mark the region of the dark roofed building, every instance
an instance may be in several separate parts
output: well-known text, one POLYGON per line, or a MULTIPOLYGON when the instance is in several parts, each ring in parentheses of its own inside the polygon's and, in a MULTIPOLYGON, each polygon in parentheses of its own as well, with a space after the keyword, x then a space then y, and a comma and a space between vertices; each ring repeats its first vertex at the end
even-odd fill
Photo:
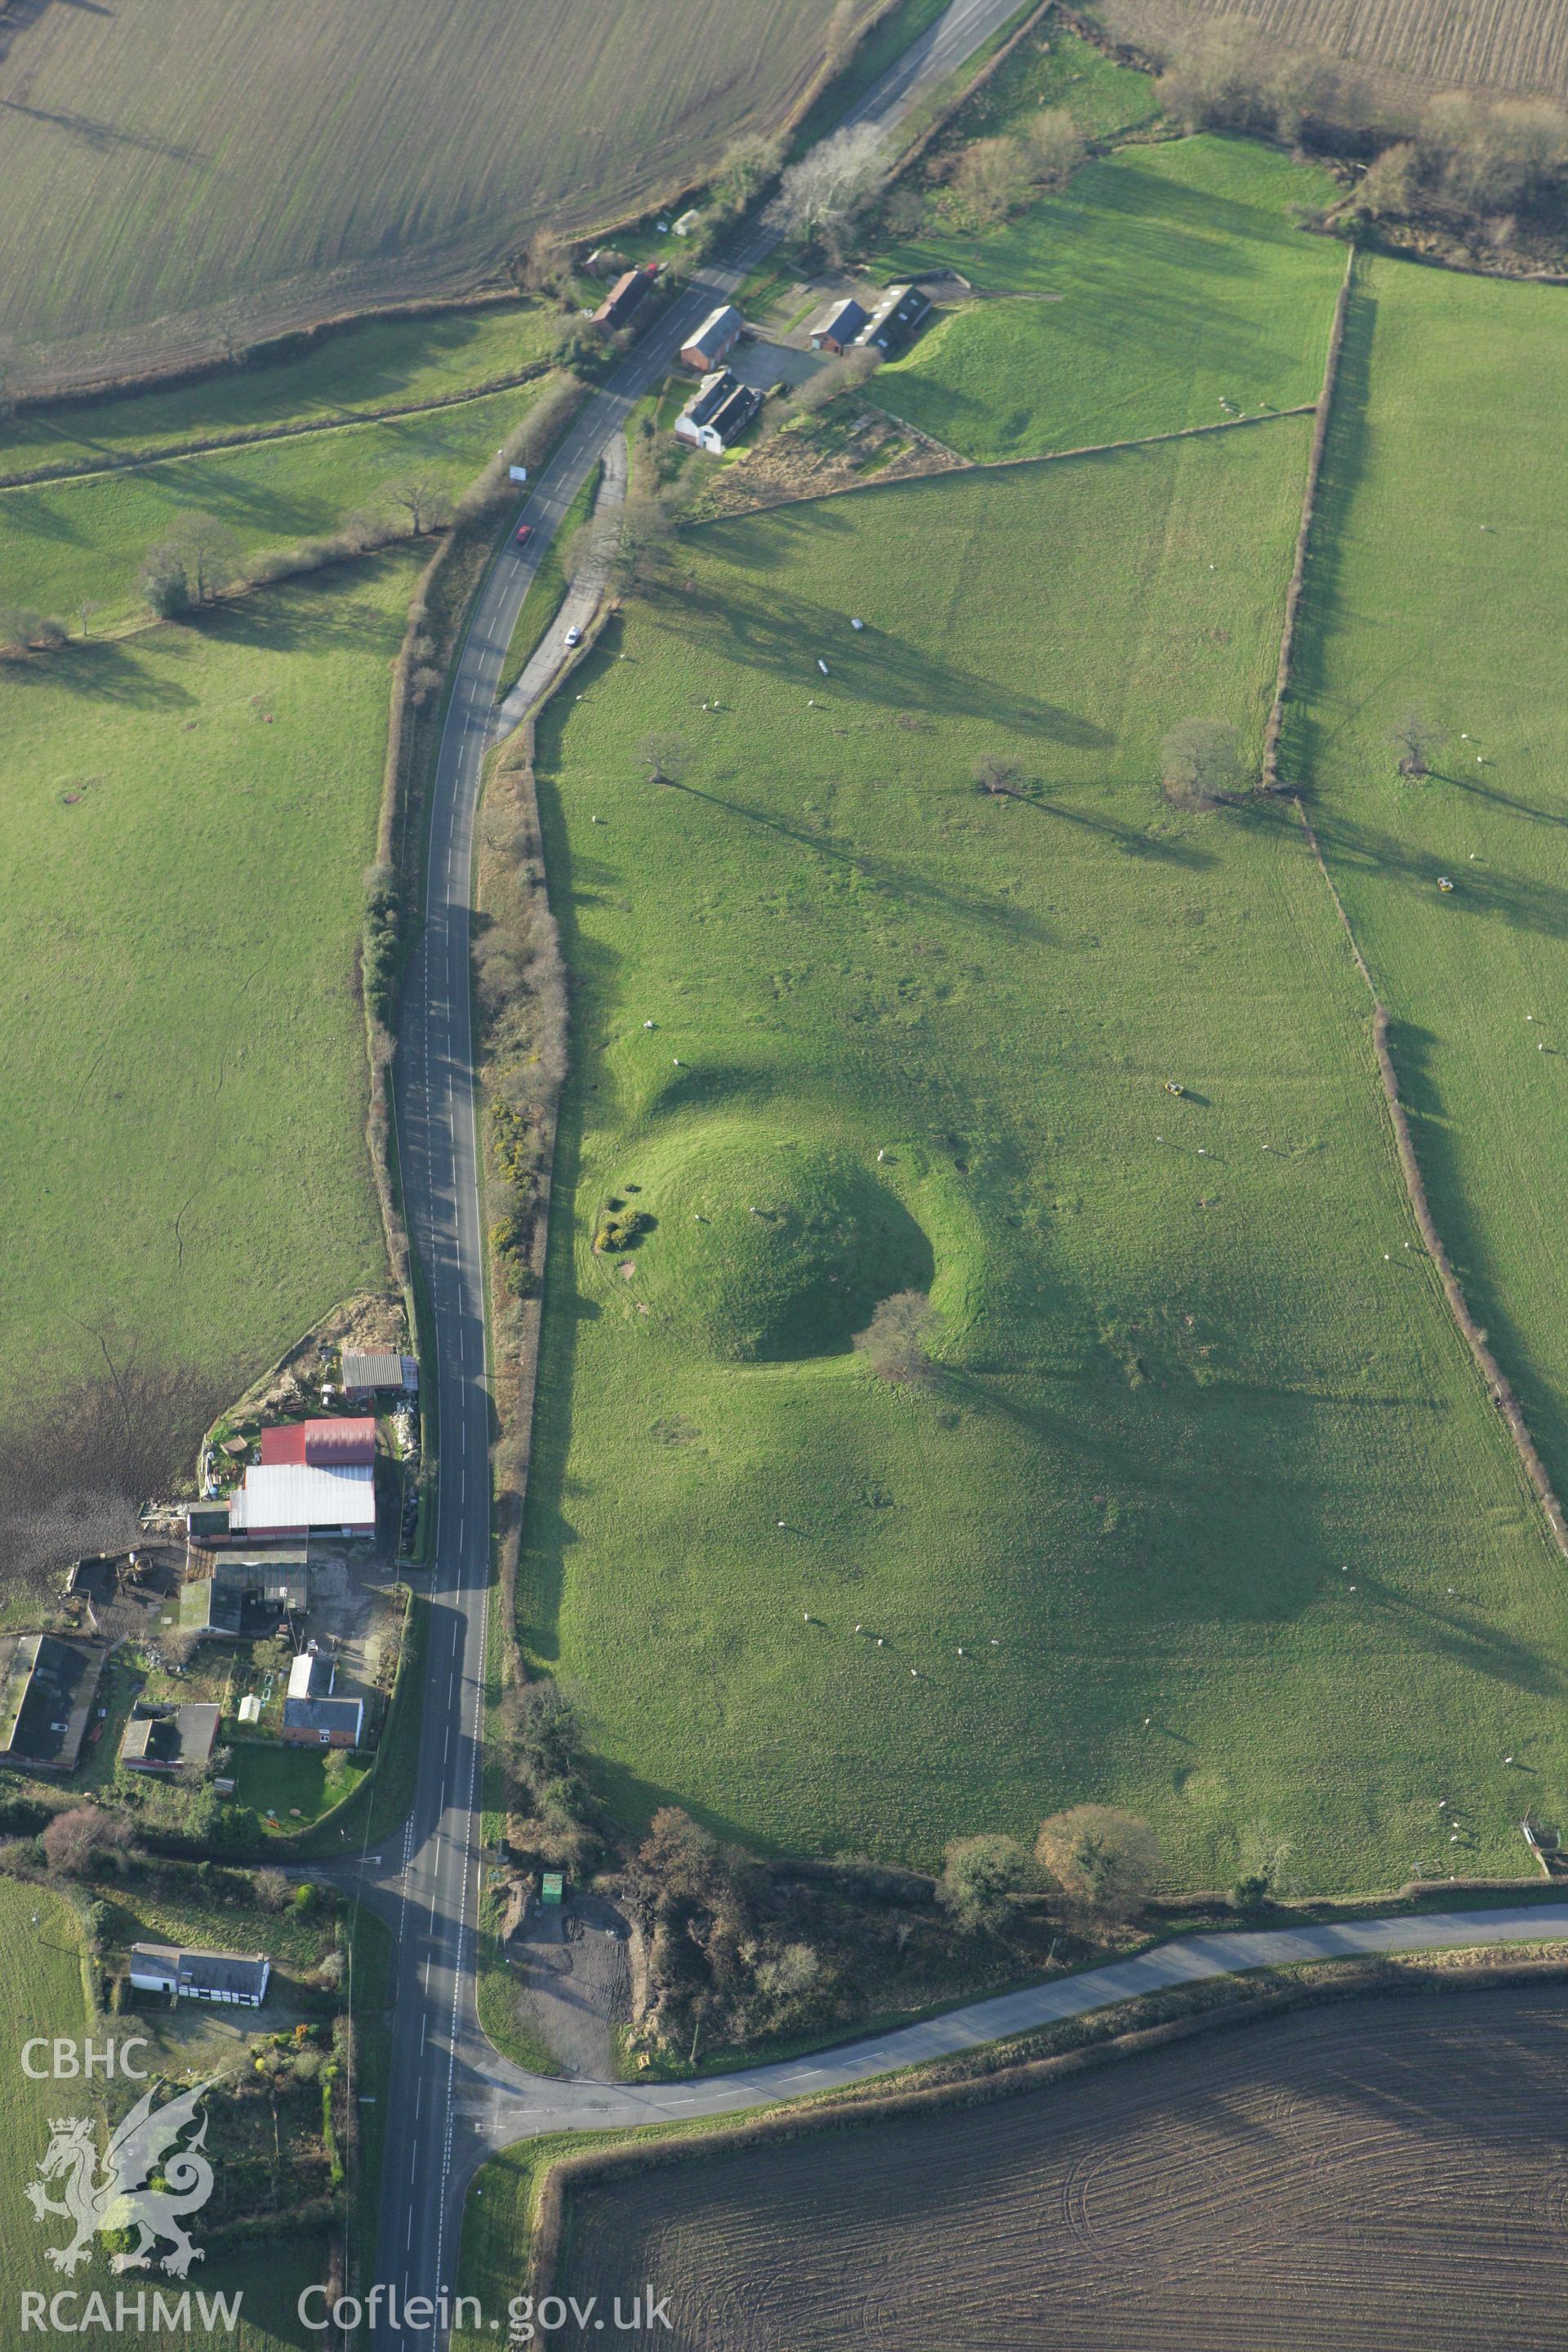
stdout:
POLYGON ((931 310, 931 300, 918 286, 903 285, 889 288, 854 340, 858 347, 875 349, 888 355, 903 346, 931 310))
POLYGON ((166 1945, 137 1944, 130 1948, 128 1972, 132 1988, 225 2004, 259 2007, 266 1999, 271 1963, 260 1954, 251 1958, 209 1951, 184 1951, 166 1945))
POLYGON ((281 1611, 302 1612, 309 1607, 309 1578, 306 1545, 284 1545, 218 1551, 194 1546, 189 1549, 186 1579, 178 1596, 181 1630, 232 1639, 246 1634, 262 1635, 275 1627, 281 1611))
POLYGON ((69 1771, 78 1762, 105 1654, 102 1645, 36 1633, 0 1638, 0 1759, 41 1769, 69 1771))
POLYGON ((839 356, 853 344, 867 323, 868 314, 854 298, 843 298, 835 301, 814 323, 808 332, 811 348, 839 356))
POLYGON ((741 311, 733 304, 724 304, 713 310, 680 351, 679 357, 682 363, 701 375, 721 365, 741 335, 744 322, 741 311))
POLYGON ((120 1751, 120 1760, 132 1770, 172 1773, 185 1769, 200 1770, 210 1762, 219 1725, 220 1708, 214 1703, 190 1703, 161 1715, 134 1715, 127 1726, 120 1751))
POLYGON ((593 314, 593 323, 612 331, 618 331, 629 326, 655 282, 654 274, 647 267, 627 270, 616 283, 606 299, 593 314))
POLYGON ((363 1705, 361 1700, 343 1696, 306 1697, 291 1696, 285 1698, 280 1736, 289 1743, 336 1748, 353 1748, 360 1745, 363 1726, 363 1705))
POLYGON ((752 420, 762 404, 763 394, 744 385, 729 370, 719 370, 705 377, 698 394, 678 418, 673 429, 676 437, 711 455, 721 454, 752 420))

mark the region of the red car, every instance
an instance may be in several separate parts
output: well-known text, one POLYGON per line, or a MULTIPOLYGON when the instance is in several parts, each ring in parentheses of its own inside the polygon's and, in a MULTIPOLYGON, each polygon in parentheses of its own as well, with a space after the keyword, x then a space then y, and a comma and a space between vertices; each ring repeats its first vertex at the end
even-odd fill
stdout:
POLYGON ((524 544, 532 537, 533 526, 524 523, 518 530, 516 535, 516 544, 521 545, 524 544))

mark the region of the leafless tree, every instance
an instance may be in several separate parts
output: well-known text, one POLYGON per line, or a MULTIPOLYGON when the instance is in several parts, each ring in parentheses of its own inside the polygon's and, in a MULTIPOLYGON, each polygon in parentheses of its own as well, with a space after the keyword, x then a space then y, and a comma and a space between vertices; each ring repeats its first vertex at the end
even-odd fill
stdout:
POLYGON ((1413 142, 1398 142, 1382 151, 1369 165, 1355 192, 1355 208, 1375 218, 1393 219, 1407 218, 1419 210, 1425 194, 1421 155, 1413 142))
POLYGON ((1184 721, 1166 735, 1161 745, 1161 780, 1167 797, 1177 806, 1211 809, 1236 791, 1241 782, 1241 759, 1236 730, 1222 722, 1196 719, 1184 721))
POLYGON ((546 226, 534 230, 528 242, 521 267, 521 282, 525 289, 537 294, 554 290, 562 278, 566 251, 559 236, 546 226))
POLYGON ((877 373, 882 363, 882 353, 868 348, 852 350, 830 361, 802 382, 791 396, 790 407, 797 415, 820 411, 843 394, 864 386, 877 373))
POLYGON ((677 782, 684 772, 690 749, 685 738, 676 732, 650 731, 642 738, 639 746, 640 756, 650 771, 650 781, 662 785, 677 782))
POLYGON ((1026 135, 1035 178, 1049 187, 1064 185, 1083 160, 1088 148, 1084 134, 1068 109, 1055 108, 1039 110, 1026 125, 1026 135))
POLYGON ((1141 1909, 1153 1885, 1159 1865, 1159 1847, 1153 1832, 1143 1822, 1118 1810, 1096 1804, 1083 1804, 1050 1817, 1041 1826, 1037 1838, 1036 1857, 1077 1909, 1108 1921, 1130 1917, 1141 1909))
POLYGON ((1027 196, 1035 175, 1024 146, 1018 139, 1004 134, 973 142, 965 148, 952 174, 952 187, 971 215, 981 224, 993 225, 1005 219, 1027 196))
POLYGON ((986 794, 999 796, 1016 795, 1023 772, 1016 761, 1001 754, 987 754, 976 761, 973 771, 976 788, 986 794))
POLYGON ((419 536, 445 522, 450 516, 451 502, 439 485, 422 476, 405 475, 389 484, 387 493, 394 505, 408 515, 412 535, 419 536))
POLYGON ((129 1821, 94 1806, 83 1806, 55 1815, 43 1831, 42 1840, 47 1864, 53 1872, 79 1878, 89 1875, 104 1862, 122 1856, 131 1843, 132 1831, 129 1821))
POLYGON ((1430 773, 1431 761, 1439 752, 1444 740, 1443 731, 1426 719, 1418 709, 1411 709, 1393 731, 1393 744, 1398 755, 1398 773, 1408 782, 1420 782, 1430 773))
POLYGON ((879 184, 888 165, 889 151, 884 134, 869 122, 844 128, 818 142, 784 173, 780 188, 765 216, 771 225, 792 236, 820 242, 837 254, 858 212, 879 184))
POLYGON ((666 502, 655 496, 630 497, 620 509, 616 546, 610 566, 611 584, 624 595, 646 590, 664 574, 674 537, 675 524, 666 502))
POLYGON ((1547 100, 1523 100, 1487 102, 1466 92, 1444 92, 1431 99, 1423 111, 1416 144, 1426 173, 1453 203, 1469 211, 1493 211, 1529 201, 1568 160, 1568 114, 1547 100))
POLYGON ((238 563, 239 543, 232 528, 206 511, 194 509, 181 517, 163 545, 174 554, 184 571, 193 604, 203 606, 234 577, 238 563))
POLYGON ((853 1345, 866 1358, 879 1377, 893 1385, 922 1387, 931 1381, 935 1371, 931 1349, 940 1328, 940 1320, 926 1293, 911 1289, 891 1295, 879 1304, 867 1328, 854 1337, 853 1345))

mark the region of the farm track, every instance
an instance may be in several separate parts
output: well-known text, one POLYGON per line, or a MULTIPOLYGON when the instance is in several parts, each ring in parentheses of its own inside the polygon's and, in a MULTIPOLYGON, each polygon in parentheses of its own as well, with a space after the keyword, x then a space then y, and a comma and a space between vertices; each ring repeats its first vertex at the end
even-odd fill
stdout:
POLYGON ((991 2352, 1048 2340, 1056 2352, 1300 2352, 1374 2343, 1391 2352, 1542 2352, 1557 2343, 1568 2281, 1568 2143, 1562 2119, 1568 2039, 1558 1986, 1401 2000, 1366 2000, 1228 2031, 987 2105, 810 2130, 792 2137, 587 2182, 572 2193, 571 2246, 557 2290, 624 2294, 650 2276, 669 2293, 680 2343, 700 2352, 835 2352, 941 2342, 991 2352))

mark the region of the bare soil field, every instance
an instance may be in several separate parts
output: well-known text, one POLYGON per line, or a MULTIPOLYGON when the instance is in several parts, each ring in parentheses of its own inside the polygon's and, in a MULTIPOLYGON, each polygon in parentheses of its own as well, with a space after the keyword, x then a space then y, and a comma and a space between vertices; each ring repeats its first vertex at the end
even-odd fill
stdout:
POLYGON ((1560 1985, 1354 2002, 1211 2036, 986 2105, 829 2131, 670 2163, 574 2196, 562 2293, 630 2296, 648 2279, 670 2302, 674 2344, 686 2352, 815 2352, 816 2347, 1050 2352, 1517 2352, 1559 2346, 1568 2295, 1568 2011, 1560 1985))
POLYGON ((1104 0, 1091 12, 1120 37, 1159 51, 1188 36, 1205 19, 1238 16, 1253 19, 1285 43, 1320 49, 1387 72, 1410 83, 1568 95, 1568 0, 1450 0, 1439 7, 1428 0, 1104 0))
POLYGON ((735 133, 774 127, 811 82, 826 47, 832 0, 458 0, 435 10, 416 0, 276 0, 258 9, 223 0, 120 0, 110 7, 28 0, 0 16, 0 111, 5 124, 6 200, 0 224, 0 353, 12 395, 36 383, 68 384, 204 357, 325 316, 471 289, 542 225, 582 230, 654 202, 705 168, 735 133))

